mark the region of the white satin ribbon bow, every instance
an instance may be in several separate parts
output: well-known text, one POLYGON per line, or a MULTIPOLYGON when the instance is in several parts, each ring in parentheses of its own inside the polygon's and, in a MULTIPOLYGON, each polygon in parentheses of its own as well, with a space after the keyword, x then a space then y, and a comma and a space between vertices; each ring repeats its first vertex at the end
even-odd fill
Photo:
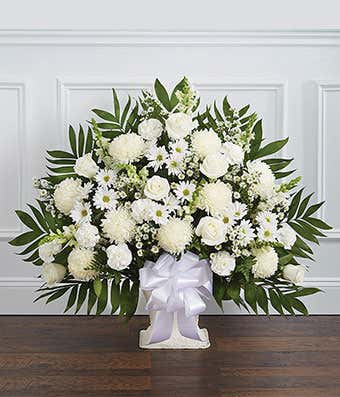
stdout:
POLYGON ((186 252, 177 262, 176 258, 169 254, 162 254, 156 262, 146 261, 144 266, 140 271, 140 286, 143 291, 146 291, 149 296, 146 306, 146 310, 151 311, 156 311, 151 336, 150 343, 156 343, 169 339, 172 332, 174 317, 174 312, 177 312, 178 327, 181 334, 186 337, 198 340, 201 340, 197 323, 194 316, 201 313, 205 310, 206 305, 202 297, 210 299, 212 291, 212 273, 207 260, 200 260, 198 256, 190 252, 186 252))

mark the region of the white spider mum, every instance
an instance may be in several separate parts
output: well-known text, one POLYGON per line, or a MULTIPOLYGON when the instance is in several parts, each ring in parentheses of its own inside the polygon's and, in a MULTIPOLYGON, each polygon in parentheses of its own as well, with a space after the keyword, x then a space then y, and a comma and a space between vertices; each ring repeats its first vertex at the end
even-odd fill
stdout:
POLYGON ((247 213, 247 206, 244 204, 237 201, 232 204, 232 206, 233 214, 234 218, 239 220, 240 219, 244 218, 244 217, 247 213))
POLYGON ((163 205, 156 203, 154 203, 151 208, 150 211, 151 219, 156 223, 161 225, 167 223, 169 218, 169 211, 167 207, 163 205))
POLYGON ((72 219, 75 223, 79 224, 83 222, 90 222, 91 220, 92 210, 90 204, 91 203, 83 202, 76 202, 76 203, 70 214, 72 219))
POLYGON ((103 169, 105 170, 100 170, 95 177, 96 182, 101 186, 104 187, 111 187, 113 184, 115 180, 116 176, 116 172, 113 170, 103 169))
POLYGON ((252 227, 252 225, 249 220, 242 220, 240 224, 237 228, 237 233, 239 241, 240 246, 245 246, 247 245, 254 239, 255 235, 254 230, 252 227))
POLYGON ((169 156, 164 146, 159 147, 157 146, 152 146, 148 152, 146 156, 149 161, 149 166, 153 168, 155 170, 153 171, 158 171, 166 162, 169 156))
POLYGON ((180 182, 175 190, 175 194, 178 199, 183 202, 184 201, 190 201, 196 188, 196 185, 192 183, 186 182, 180 182))
POLYGON ((94 204, 97 209, 106 210, 113 209, 115 208, 117 204, 116 195, 113 189, 102 188, 98 189, 93 199, 94 204))

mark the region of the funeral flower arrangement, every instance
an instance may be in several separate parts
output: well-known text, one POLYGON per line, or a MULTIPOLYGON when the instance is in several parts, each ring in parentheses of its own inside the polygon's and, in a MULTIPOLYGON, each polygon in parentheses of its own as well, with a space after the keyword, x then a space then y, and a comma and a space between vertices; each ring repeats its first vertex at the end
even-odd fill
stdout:
POLYGON ((77 313, 84 304, 89 312, 102 313, 107 306, 128 318, 135 312, 139 295, 139 271, 147 261, 155 262, 165 252, 179 258, 188 251, 206 260, 213 273, 213 295, 220 306, 226 299, 257 313, 259 309, 268 314, 268 303, 280 314, 308 313, 300 297, 318 292, 316 288, 301 287, 306 269, 305 259, 312 259, 313 252, 308 243, 316 243, 323 234, 319 229, 331 229, 328 225, 314 215, 323 203, 309 205, 312 194, 303 197, 303 189, 296 188, 301 178, 288 179, 293 170, 284 170, 293 160, 271 156, 283 148, 289 138, 265 144, 262 134, 262 124, 255 113, 249 114, 249 105, 237 110, 230 105, 226 96, 221 104, 202 107, 197 93, 184 77, 170 94, 157 79, 152 93, 144 90, 134 105, 130 97, 123 105, 113 89, 113 113, 93 108, 96 118, 92 119, 86 132, 80 126, 79 133, 69 127, 70 151, 48 150, 49 175, 33 182, 39 193, 38 206, 28 205, 32 214, 19 210, 15 213, 30 230, 10 241, 13 246, 28 245, 19 255, 28 255, 25 260, 41 267, 42 285, 38 299, 46 297, 48 303, 69 293, 65 311, 73 307, 77 313))

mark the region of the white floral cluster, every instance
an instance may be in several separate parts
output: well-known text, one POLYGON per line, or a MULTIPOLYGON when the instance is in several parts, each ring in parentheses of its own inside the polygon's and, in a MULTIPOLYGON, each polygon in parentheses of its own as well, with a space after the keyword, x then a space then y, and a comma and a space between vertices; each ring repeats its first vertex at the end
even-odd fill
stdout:
MULTIPOLYGON (((91 153, 77 159, 74 169, 78 177, 65 179, 56 186, 53 195, 53 204, 59 214, 71 220, 73 226, 64 231, 63 237, 72 248, 67 260, 69 273, 77 280, 90 280, 96 277, 99 271, 94 265, 97 252, 104 251, 107 257, 107 267, 115 271, 124 271, 136 260, 156 259, 161 251, 176 255, 198 247, 210 257, 212 271, 221 276, 229 276, 239 261, 248 257, 253 257, 252 273, 254 277, 263 278, 272 276, 278 269, 278 256, 274 247, 292 248, 297 237, 286 221, 289 196, 281 191, 269 166, 264 162, 258 160, 244 162, 251 137, 245 142, 241 140, 241 131, 239 123, 231 123, 216 131, 199 127, 191 112, 196 100, 192 92, 188 91, 187 95, 178 94, 179 105, 172 113, 162 110, 157 117, 148 117, 154 112, 154 108, 144 110, 138 129, 134 132, 123 133, 111 140, 100 140, 95 150, 100 162, 95 162, 91 153), (226 135, 224 127, 233 132, 226 135)), ((55 239, 40 246, 39 252, 44 264, 43 276, 48 283, 58 282, 65 276, 66 270, 54 262, 54 257, 63 249, 59 239, 55 239)), ((293 282, 301 282, 303 278, 303 269, 296 266, 286 267, 283 276, 293 282)), ((238 116, 233 110, 234 119, 238 116)))

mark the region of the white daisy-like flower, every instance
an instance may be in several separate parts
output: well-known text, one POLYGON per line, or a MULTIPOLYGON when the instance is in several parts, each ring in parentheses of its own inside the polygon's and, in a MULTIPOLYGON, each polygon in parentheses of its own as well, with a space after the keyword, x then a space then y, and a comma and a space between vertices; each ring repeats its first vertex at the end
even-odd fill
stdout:
POLYGON ((237 201, 232 204, 232 206, 233 214, 235 219, 242 219, 247 213, 247 206, 244 204, 237 201))
POLYGON ((260 227, 267 227, 276 228, 278 223, 277 218, 275 214, 269 211, 261 211, 256 217, 256 221, 259 223, 260 227))
POLYGON ((236 220, 234 214, 233 208, 230 208, 230 207, 222 211, 222 213, 217 217, 222 220, 224 224, 228 227, 230 227, 234 225, 236 220))
POLYGON ((91 220, 92 210, 90 204, 91 203, 77 201, 75 205, 70 214, 70 215, 72 219, 75 223, 79 224, 83 222, 90 222, 91 220))
POLYGON ((112 186, 114 182, 116 177, 116 173, 114 170, 104 169, 105 170, 100 170, 95 177, 96 182, 101 186, 104 187, 110 187, 112 186))
POLYGON ((238 234, 239 243, 241 246, 245 246, 249 244, 255 237, 255 235, 254 230, 250 221, 248 220, 242 220, 240 224, 237 228, 237 236, 238 234))
POLYGON ((164 205, 168 208, 169 212, 172 212, 178 210, 181 206, 180 207, 180 202, 173 194, 169 194, 163 201, 164 205))
POLYGON ((180 159, 172 156, 166 161, 166 166, 169 175, 175 175, 177 176, 183 172, 183 164, 180 159))
POLYGON ((88 199, 88 197, 92 190, 94 186, 92 182, 87 182, 80 188, 81 198, 84 200, 88 199))
POLYGON ((150 214, 153 221, 156 223, 161 225, 167 223, 169 218, 169 212, 168 208, 164 205, 158 204, 159 203, 154 203, 151 208, 150 210, 150 214))
POLYGON ((277 229, 272 227, 271 225, 266 225, 268 226, 264 226, 257 228, 258 239, 261 241, 271 242, 275 242, 276 241, 278 236, 277 229))
POLYGON ((196 186, 194 183, 186 182, 180 182, 175 190, 176 197, 181 201, 190 201, 196 188, 196 186))
POLYGON ((94 204, 97 209, 106 210, 113 209, 117 206, 116 194, 113 189, 102 188, 98 189, 93 199, 94 204))
POLYGON ((188 151, 188 143, 184 140, 179 140, 170 144, 171 152, 172 157, 179 158, 177 159, 182 159, 187 155, 188 151))
POLYGON ((158 171, 166 162, 169 156, 164 146, 158 147, 160 146, 152 146, 148 152, 146 156, 149 161, 149 166, 153 168, 155 170, 153 171, 158 171))

